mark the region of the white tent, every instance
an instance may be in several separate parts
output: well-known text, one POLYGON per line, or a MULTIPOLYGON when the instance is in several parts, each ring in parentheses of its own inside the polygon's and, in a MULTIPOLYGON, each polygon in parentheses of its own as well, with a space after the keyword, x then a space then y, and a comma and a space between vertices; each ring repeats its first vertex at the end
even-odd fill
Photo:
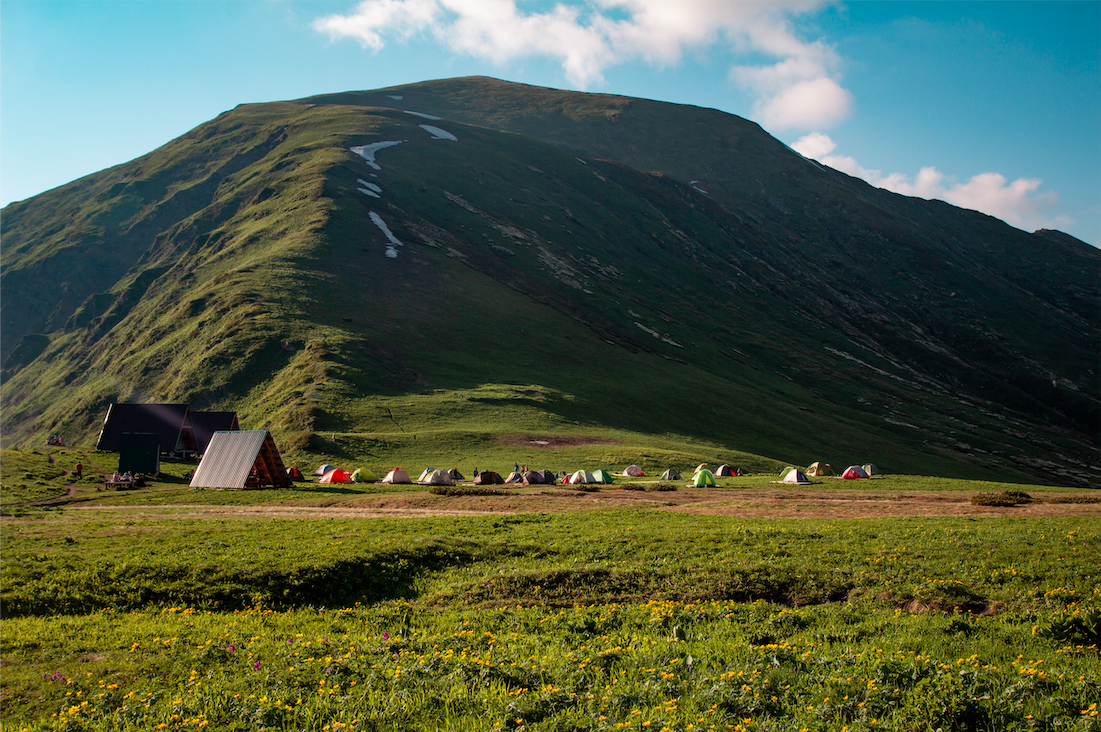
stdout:
POLYGON ((412 482, 407 473, 400 468, 395 468, 390 471, 387 474, 380 482, 386 484, 410 484, 412 482))
POLYGON ((436 485, 454 485, 454 481, 451 477, 448 471, 436 469, 433 469, 424 473, 417 482, 421 484, 436 485))

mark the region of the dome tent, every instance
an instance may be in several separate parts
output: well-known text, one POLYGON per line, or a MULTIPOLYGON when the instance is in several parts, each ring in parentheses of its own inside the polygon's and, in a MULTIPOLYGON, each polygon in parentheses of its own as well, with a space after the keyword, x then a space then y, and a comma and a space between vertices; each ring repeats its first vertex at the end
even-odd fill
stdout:
POLYGON ((710 470, 704 469, 696 472, 690 484, 697 487, 704 486, 709 486, 714 487, 716 484, 713 473, 710 470))
POLYGON ((335 468, 325 473, 320 479, 318 483, 346 483, 351 482, 351 474, 341 469, 335 468))
POLYGON ((387 473, 387 475, 379 482, 386 484, 411 484, 412 482, 407 473, 400 468, 394 468, 387 473))

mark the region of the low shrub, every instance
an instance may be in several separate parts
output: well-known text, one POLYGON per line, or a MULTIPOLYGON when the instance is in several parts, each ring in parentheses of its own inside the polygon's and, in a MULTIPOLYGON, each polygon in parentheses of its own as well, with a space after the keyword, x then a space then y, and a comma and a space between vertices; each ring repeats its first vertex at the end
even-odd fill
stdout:
POLYGON ((1005 491, 998 493, 980 493, 973 496, 971 501, 972 505, 981 506, 1010 507, 1030 503, 1034 500, 1029 494, 1019 491, 1005 491))
POLYGON ((677 485, 670 483, 630 483, 618 486, 625 490, 637 491, 662 492, 677 491, 677 485))
POLYGON ((507 492, 498 488, 479 486, 451 485, 438 485, 430 488, 429 493, 436 495, 455 497, 460 496, 496 496, 503 495, 507 492))

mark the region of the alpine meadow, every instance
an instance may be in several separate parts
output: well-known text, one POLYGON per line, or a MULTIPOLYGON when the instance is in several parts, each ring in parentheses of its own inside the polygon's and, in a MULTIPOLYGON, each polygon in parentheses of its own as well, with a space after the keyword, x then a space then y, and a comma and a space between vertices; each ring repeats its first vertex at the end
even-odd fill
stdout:
POLYGON ((11 730, 845 730, 1101 730, 1101 251, 1058 230, 1023 231, 979 212, 888 192, 803 157, 748 120, 712 109, 469 77, 235 107, 146 155, 3 208, 0 267, 0 539, 3 551, 0 716, 11 730), (94 448, 112 404, 188 405, 192 412, 234 413, 242 430, 269 432, 283 465, 300 467, 307 480, 249 491, 197 487, 195 455, 162 454, 147 487, 119 490, 120 452, 94 448), (471 483, 477 472, 530 469, 555 472, 610 470, 600 483, 471 483), (371 481, 392 470, 455 469, 444 485, 371 481), (364 482, 332 484, 308 477, 318 465, 363 470, 364 482), (871 478, 840 479, 847 465, 870 467, 871 478), (710 467, 713 486, 686 480, 710 467), (792 466, 802 483, 779 482, 792 466))

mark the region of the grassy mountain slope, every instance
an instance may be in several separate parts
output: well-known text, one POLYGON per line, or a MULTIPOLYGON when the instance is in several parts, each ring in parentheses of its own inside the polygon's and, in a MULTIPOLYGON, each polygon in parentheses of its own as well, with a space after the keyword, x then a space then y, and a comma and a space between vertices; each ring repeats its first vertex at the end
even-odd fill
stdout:
POLYGON ((659 444, 686 438, 793 462, 874 460, 896 471, 977 475, 994 465, 1006 476, 1040 475, 1063 482, 1096 483, 1097 345, 1097 253, 1062 239, 1025 234, 974 212, 887 194, 807 162, 744 120, 706 110, 473 79, 236 108, 149 155, 5 209, 3 218, 4 442, 27 443, 56 430, 90 439, 109 402, 125 397, 190 402, 197 408, 236 408, 245 427, 268 427, 290 449, 328 449, 314 434, 344 433, 349 449, 378 450, 377 441, 537 432, 622 431, 659 444), (376 168, 350 148, 385 141, 400 143, 375 151, 376 168), (1021 265, 1039 270, 1032 278, 1016 274, 1021 265))

